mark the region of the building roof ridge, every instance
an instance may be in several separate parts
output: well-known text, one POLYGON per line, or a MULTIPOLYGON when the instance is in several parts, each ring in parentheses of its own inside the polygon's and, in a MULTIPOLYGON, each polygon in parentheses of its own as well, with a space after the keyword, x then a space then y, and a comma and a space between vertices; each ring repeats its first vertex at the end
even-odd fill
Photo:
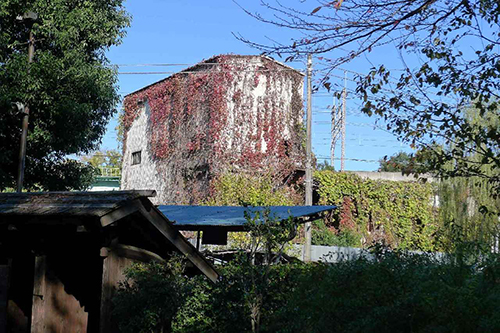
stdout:
POLYGON ((214 55, 206 59, 201 60, 201 61, 167 77, 145 86, 124 96, 126 97, 130 96, 160 83, 170 79, 177 75, 195 70, 198 67, 206 65, 206 66, 215 65, 215 63, 211 63, 223 57, 244 58, 262 58, 272 62, 283 67, 288 70, 295 72, 300 75, 304 77, 304 73, 273 58, 267 55, 249 55, 233 54, 230 53, 226 54, 222 54, 214 55))

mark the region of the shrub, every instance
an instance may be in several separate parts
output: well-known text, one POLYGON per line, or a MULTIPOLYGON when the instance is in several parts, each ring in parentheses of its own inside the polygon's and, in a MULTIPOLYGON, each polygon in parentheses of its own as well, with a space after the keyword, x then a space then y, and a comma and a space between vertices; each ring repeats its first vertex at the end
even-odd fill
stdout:
POLYGON ((500 315, 498 308, 500 297, 500 258, 497 254, 469 264, 453 256, 438 260, 432 255, 401 252, 390 252, 377 247, 374 259, 359 258, 334 264, 318 263, 298 263, 265 267, 258 265, 248 266, 242 258, 219 268, 224 278, 220 283, 213 284, 202 276, 190 278, 182 274, 175 278, 157 264, 142 265, 134 289, 126 288, 117 296, 121 303, 121 330, 140 332, 156 332, 161 311, 168 313, 167 318, 172 318, 172 332, 251 332, 249 300, 259 291, 262 295, 260 332, 487 332, 498 332, 500 328, 500 315), (265 285, 255 284, 255 278, 267 272, 269 282, 265 285), (143 277, 148 276, 155 282, 145 284, 143 277), (167 309, 163 304, 170 304, 174 297, 179 298, 167 309), (157 277, 162 277, 166 280, 160 283, 157 277), (131 297, 124 297, 124 293, 129 293, 131 297))

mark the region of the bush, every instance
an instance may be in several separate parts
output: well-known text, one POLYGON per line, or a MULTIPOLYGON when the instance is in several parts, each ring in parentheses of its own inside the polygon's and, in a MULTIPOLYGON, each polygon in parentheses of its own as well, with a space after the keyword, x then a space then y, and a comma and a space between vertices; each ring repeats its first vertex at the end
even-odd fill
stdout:
POLYGON ((156 332, 164 312, 167 319, 172 317, 172 332, 251 332, 249 301, 257 290, 262 296, 260 332, 500 332, 500 313, 497 308, 500 301, 500 257, 496 255, 468 264, 456 257, 438 260, 427 254, 418 255, 402 252, 389 252, 377 248, 375 261, 364 258, 332 264, 321 263, 278 265, 272 265, 265 269, 259 265, 250 266, 238 260, 221 267, 220 271, 224 278, 220 283, 213 284, 202 276, 190 278, 182 274, 175 278, 170 274, 166 274, 167 267, 160 269, 158 264, 143 265, 133 288, 128 287, 122 290, 117 297, 122 322, 120 326, 124 331, 156 332), (265 285, 256 284, 254 278, 268 273, 269 283, 265 285), (165 279, 162 283, 158 277, 165 279))
POLYGON ((312 266, 301 274, 293 275, 295 288, 277 321, 285 321, 289 324, 281 332, 326 332, 330 331, 349 332, 491 332, 500 330, 500 324, 497 306, 500 295, 499 283, 491 280, 492 276, 498 274, 498 257, 478 271, 472 266, 459 264, 455 261, 439 262, 428 255, 421 255, 385 252, 378 255, 377 260, 360 259, 331 265, 323 264, 312 266), (485 274, 490 270, 497 272, 485 274))
POLYGON ((312 239, 312 244, 315 245, 331 246, 350 247, 361 247, 360 236, 348 229, 336 232, 328 229, 322 220, 317 220, 313 222, 312 239))
POLYGON ((147 264, 141 263, 135 264, 126 270, 126 280, 121 282, 118 290, 113 300, 114 306, 113 317, 119 324, 120 332, 157 332, 170 331, 172 319, 177 313, 193 285, 192 281, 183 274, 184 266, 180 258, 175 256, 168 263, 161 263, 155 262, 147 264))

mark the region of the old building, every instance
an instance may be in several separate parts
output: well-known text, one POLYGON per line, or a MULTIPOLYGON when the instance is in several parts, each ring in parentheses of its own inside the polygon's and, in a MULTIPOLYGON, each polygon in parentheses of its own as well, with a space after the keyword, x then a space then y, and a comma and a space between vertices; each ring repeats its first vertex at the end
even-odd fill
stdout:
POLYGON ((188 204, 199 203, 209 195, 212 182, 215 178, 227 172, 261 172, 272 173, 275 178, 285 180, 305 165, 305 155, 303 147, 303 73, 265 56, 220 55, 216 56, 126 96, 124 103, 125 113, 123 119, 124 133, 121 189, 155 189, 159 195, 154 199, 156 204, 188 204))

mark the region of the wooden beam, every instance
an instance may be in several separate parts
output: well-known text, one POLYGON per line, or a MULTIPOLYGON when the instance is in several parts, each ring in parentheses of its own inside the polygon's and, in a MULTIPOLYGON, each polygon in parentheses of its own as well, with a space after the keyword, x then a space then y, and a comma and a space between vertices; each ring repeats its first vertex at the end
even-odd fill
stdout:
POLYGON ((205 258, 180 234, 162 213, 148 201, 143 201, 143 205, 141 205, 140 210, 144 217, 163 235, 182 253, 203 273, 213 282, 217 282, 219 278, 219 274, 205 258))
POLYGON ((105 227, 125 217, 138 211, 142 205, 138 198, 134 200, 127 204, 102 216, 100 217, 101 227, 105 227))

